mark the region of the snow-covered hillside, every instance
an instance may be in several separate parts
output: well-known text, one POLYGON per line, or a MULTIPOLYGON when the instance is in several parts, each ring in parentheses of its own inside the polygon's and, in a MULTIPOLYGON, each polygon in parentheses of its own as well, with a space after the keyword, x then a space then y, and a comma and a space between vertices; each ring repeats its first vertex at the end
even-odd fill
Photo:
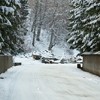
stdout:
POLYGON ((50 33, 45 30, 42 30, 40 37, 40 41, 35 41, 35 45, 33 48, 32 43, 32 39, 33 41, 32 37, 33 39, 32 33, 30 33, 24 38, 26 38, 25 41, 26 45, 25 43, 26 46, 24 47, 28 50, 26 51, 30 51, 34 53, 35 54, 39 54, 44 57, 49 57, 64 58, 69 58, 78 54, 79 52, 75 50, 70 50, 68 45, 67 44, 65 40, 64 42, 64 40, 59 42, 59 44, 57 44, 53 47, 51 51, 48 50, 48 47, 50 39, 50 33))
POLYGON ((49 32, 42 30, 41 39, 41 40, 36 42, 36 46, 34 47, 34 51, 41 53, 41 55, 45 56, 49 55, 47 56, 61 57, 63 56, 64 57, 68 56, 67 57, 70 55, 73 55, 75 53, 71 50, 70 50, 66 42, 64 41, 60 41, 60 43, 55 45, 50 52, 49 50, 48 52, 48 47, 50 39, 50 35, 49 32))
MULTIPOLYGON (((50 57, 50 56, 58 58, 69 58, 78 54, 78 53, 80 53, 75 50, 73 50, 69 49, 69 45, 67 44, 66 39, 68 33, 67 29, 65 32, 60 30, 58 35, 56 32, 56 35, 55 44, 50 52, 48 49, 50 42, 51 32, 50 34, 50 29, 48 29, 48 28, 44 30, 42 28, 40 36, 40 41, 36 41, 35 39, 35 45, 34 47, 32 46, 33 34, 31 31, 31 27, 34 19, 32 14, 33 14, 34 10, 31 15, 29 16, 31 17, 30 22, 29 33, 25 38, 25 47, 26 51, 30 51, 28 52, 32 51, 34 53, 38 53, 42 55, 43 57, 45 56, 50 57)), ((70 4, 69 1, 70 0, 68 0, 66 4, 67 4, 66 9, 67 17, 68 15, 68 14, 71 8, 69 5, 70 4)), ((34 0, 32 1, 33 0, 29 0, 29 4, 31 9, 33 10, 34 0)), ((68 25, 68 21, 67 19, 67 23, 68 25)))

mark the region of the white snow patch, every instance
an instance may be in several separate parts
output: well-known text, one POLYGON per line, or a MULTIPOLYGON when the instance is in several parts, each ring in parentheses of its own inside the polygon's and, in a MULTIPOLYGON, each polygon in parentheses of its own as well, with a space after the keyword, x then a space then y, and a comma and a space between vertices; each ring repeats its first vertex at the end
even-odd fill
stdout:
POLYGON ((0 8, 1 8, 3 13, 6 13, 7 16, 9 12, 10 13, 13 15, 14 15, 14 11, 15 11, 12 7, 0 6, 0 8))

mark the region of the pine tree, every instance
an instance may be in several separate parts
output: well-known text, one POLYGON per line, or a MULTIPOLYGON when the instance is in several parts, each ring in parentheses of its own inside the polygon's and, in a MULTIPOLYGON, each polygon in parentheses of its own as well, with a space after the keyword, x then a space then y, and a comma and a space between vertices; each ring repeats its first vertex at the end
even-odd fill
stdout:
POLYGON ((1 53, 3 54, 8 53, 12 54, 16 54, 23 51, 23 49, 21 45, 22 43, 23 45, 23 41, 20 34, 19 33, 19 29, 21 26, 22 22, 21 17, 22 17, 20 12, 21 8, 22 4, 21 6, 22 1, 27 1, 25 0, 9 0, 11 1, 5 0, 1 0, 0 3, 0 34, 2 35, 0 35, 1 53))
POLYGON ((68 35, 70 35, 70 39, 68 39, 68 41, 71 45, 71 48, 75 49, 76 47, 79 51, 83 52, 88 51, 96 51, 100 50, 100 45, 99 47, 100 43, 99 41, 100 37, 100 20, 99 22, 100 14, 99 16, 100 10, 100 3, 99 3, 100 1, 88 2, 84 0, 85 1, 79 1, 82 3, 75 4, 75 9, 71 11, 72 17, 71 15, 70 21, 71 19, 70 27, 71 29, 71 33, 68 35))
POLYGON ((85 11, 85 9, 87 5, 87 2, 82 0, 83 1, 79 1, 81 2, 75 4, 74 8, 71 12, 71 16, 72 15, 70 19, 71 22, 69 26, 71 31, 71 33, 69 34, 71 38, 67 41, 71 44, 71 48, 73 49, 77 48, 80 52, 81 50, 82 43, 83 31, 83 26, 84 22, 82 21, 85 17, 85 13, 84 15, 85 11))
POLYGON ((28 0, 21 0, 21 4, 20 15, 21 16, 20 19, 20 26, 18 32, 21 39, 20 43, 21 41, 20 46, 20 47, 18 52, 24 52, 25 51, 23 45, 24 47, 24 37, 27 35, 28 31, 27 19, 29 16, 28 17, 29 13, 29 7, 27 1, 28 0))
POLYGON ((87 17, 86 18, 84 28, 84 32, 87 34, 83 34, 85 35, 83 36, 87 38, 84 38, 84 40, 87 44, 88 48, 89 46, 90 51, 99 51, 100 49, 100 40, 99 42, 100 38, 100 1, 98 0, 93 1, 95 2, 90 3, 89 7, 87 7, 86 12, 87 17))
POLYGON ((0 31, 2 39, 1 40, 2 45, 1 49, 1 53, 4 53, 6 50, 7 52, 11 50, 8 50, 10 45, 9 44, 10 41, 11 43, 10 38, 10 30, 12 30, 13 22, 12 24, 14 16, 14 15, 16 8, 14 10, 13 6, 16 7, 15 3, 13 2, 15 1, 10 0, 12 1, 2 0, 0 2, 0 17, 1 15, 0 20, 0 31), (10 20, 12 19, 12 23, 10 20))

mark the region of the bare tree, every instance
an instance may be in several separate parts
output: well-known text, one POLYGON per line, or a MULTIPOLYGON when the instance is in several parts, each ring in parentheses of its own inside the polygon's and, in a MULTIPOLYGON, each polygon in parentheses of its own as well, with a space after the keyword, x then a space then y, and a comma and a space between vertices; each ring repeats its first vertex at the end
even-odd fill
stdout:
POLYGON ((34 2, 34 8, 33 6, 34 11, 33 13, 34 15, 32 28, 33 34, 33 47, 35 43, 35 38, 38 42, 40 40, 41 30, 44 29, 50 32, 48 33, 51 33, 50 42, 50 43, 48 47, 48 48, 50 51, 55 43, 56 42, 57 44, 57 41, 60 42, 58 41, 63 39, 61 38, 65 38, 67 36, 67 32, 68 32, 67 26, 69 22, 68 21, 69 13, 68 15, 69 11, 68 13, 70 7, 67 6, 69 6, 68 1, 69 0, 33 0, 34 2), (63 35, 64 37, 62 37, 63 35))
POLYGON ((33 32, 33 41, 32 45, 34 46, 35 42, 36 32, 37 24, 38 12, 39 1, 37 0, 35 0, 35 6, 34 13, 35 11, 34 15, 34 19, 32 20, 34 20, 32 26, 31 32, 33 32))
POLYGON ((50 43, 48 49, 49 50, 53 49, 52 48, 55 44, 54 38, 54 34, 55 30, 54 31, 55 21, 56 13, 57 9, 57 5, 55 5, 56 1, 55 3, 55 0, 54 0, 54 5, 56 8, 55 10, 54 8, 54 13, 53 14, 51 24, 50 22, 49 27, 51 32, 50 43))
POLYGON ((40 37, 42 25, 43 22, 45 17, 45 13, 47 9, 47 0, 45 0, 43 3, 43 0, 40 0, 39 5, 39 20, 37 30, 37 41, 40 41, 40 37))

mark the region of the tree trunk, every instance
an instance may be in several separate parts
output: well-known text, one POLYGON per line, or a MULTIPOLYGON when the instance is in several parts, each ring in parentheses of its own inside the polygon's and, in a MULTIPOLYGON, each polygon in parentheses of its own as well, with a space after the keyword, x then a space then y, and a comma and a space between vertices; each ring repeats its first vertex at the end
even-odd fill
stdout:
POLYGON ((38 26, 37 35, 37 39, 35 40, 40 41, 40 37, 41 31, 41 25, 38 26))
POLYGON ((32 45, 35 46, 35 42, 36 32, 36 26, 33 31, 33 40, 32 45))
POLYGON ((37 33, 37 39, 35 40, 40 41, 40 37, 42 25, 43 22, 45 17, 45 13, 47 9, 47 0, 45 2, 44 10, 43 11, 43 7, 41 3, 42 3, 42 0, 40 0, 40 4, 39 8, 40 6, 39 11, 39 21, 37 33))
POLYGON ((41 6, 42 0, 39 0, 39 16, 38 14, 39 20, 38 25, 37 30, 38 28, 37 32, 37 36, 36 40, 39 41, 40 41, 40 37, 41 29, 42 17, 42 4, 41 6))
POLYGON ((35 43, 36 31, 37 23, 38 11, 38 5, 39 1, 37 0, 35 4, 35 15, 33 21, 34 19, 32 26, 31 32, 33 32, 33 42, 32 44, 34 47, 35 43))
POLYGON ((50 43, 48 49, 49 50, 51 50, 53 46, 53 40, 54 34, 54 30, 52 28, 51 33, 50 43))

